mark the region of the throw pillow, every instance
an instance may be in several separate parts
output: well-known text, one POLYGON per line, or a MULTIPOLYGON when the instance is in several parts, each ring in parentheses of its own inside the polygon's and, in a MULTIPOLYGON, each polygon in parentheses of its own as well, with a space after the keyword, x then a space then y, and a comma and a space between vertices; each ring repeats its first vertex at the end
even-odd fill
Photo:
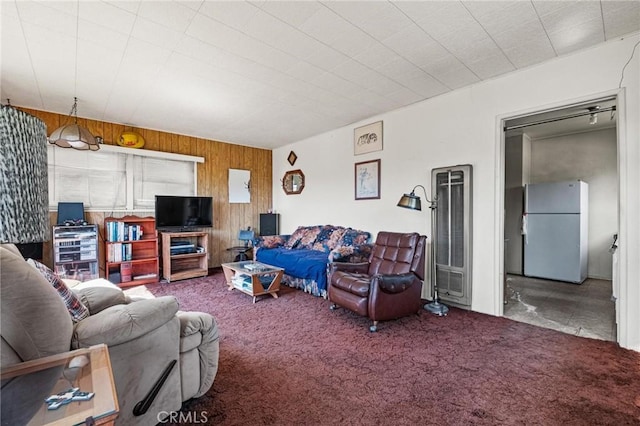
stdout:
POLYGON ((74 322, 78 322, 81 320, 90 316, 90 312, 77 296, 73 293, 57 275, 45 265, 33 259, 28 259, 27 262, 41 273, 58 292, 58 293, 63 300, 74 322))
POLYGON ((306 230, 306 228, 302 227, 298 227, 294 232, 289 238, 285 244, 284 247, 289 249, 293 249, 297 246, 304 235, 306 230))

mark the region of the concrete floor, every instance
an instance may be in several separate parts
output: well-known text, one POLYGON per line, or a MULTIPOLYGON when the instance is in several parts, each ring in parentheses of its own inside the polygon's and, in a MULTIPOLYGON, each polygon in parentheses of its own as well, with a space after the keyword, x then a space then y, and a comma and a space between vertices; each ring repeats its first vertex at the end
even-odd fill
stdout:
POLYGON ((532 278, 515 275, 508 275, 506 293, 506 303, 504 307, 504 316, 513 320, 556 330, 573 335, 611 341, 616 341, 615 304, 611 299, 612 289, 610 280, 588 279, 580 285, 569 283, 532 278))

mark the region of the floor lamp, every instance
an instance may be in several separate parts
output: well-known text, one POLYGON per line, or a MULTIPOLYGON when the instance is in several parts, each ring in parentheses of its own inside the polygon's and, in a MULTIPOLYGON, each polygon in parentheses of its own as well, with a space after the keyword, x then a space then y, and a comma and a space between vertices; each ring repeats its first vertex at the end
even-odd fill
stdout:
POLYGON ((416 188, 422 188, 424 192, 426 201, 429 203, 429 208, 431 212, 432 238, 432 247, 430 261, 430 273, 433 290, 433 298, 432 302, 425 304, 424 309, 436 315, 441 316, 447 315, 449 308, 439 301, 438 289, 436 281, 436 249, 437 245, 434 236, 436 233, 436 217, 437 201, 435 197, 430 201, 427 195, 426 190, 423 185, 416 185, 409 194, 404 194, 396 206, 421 211, 421 200, 419 196, 415 194, 416 188))

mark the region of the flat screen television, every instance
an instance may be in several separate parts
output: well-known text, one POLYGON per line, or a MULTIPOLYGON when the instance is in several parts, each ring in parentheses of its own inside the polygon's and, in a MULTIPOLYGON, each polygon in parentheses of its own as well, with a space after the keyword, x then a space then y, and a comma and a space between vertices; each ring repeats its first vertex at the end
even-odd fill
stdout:
POLYGON ((155 200, 155 208, 156 228, 160 230, 170 231, 187 230, 208 227, 212 227, 212 221, 213 217, 212 208, 212 197, 188 196, 174 196, 156 195, 155 200))

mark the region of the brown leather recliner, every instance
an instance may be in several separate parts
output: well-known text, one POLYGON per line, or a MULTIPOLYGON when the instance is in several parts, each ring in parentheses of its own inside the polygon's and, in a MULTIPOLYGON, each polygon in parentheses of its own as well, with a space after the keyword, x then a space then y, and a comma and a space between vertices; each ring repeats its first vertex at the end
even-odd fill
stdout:
POLYGON ((422 282, 424 278, 426 237, 417 233, 405 233, 379 232, 368 262, 364 263, 342 263, 336 262, 330 264, 328 298, 332 302, 331 309, 342 306, 374 321, 369 330, 375 333, 378 321, 391 320, 419 312, 422 304, 421 297, 422 282))

